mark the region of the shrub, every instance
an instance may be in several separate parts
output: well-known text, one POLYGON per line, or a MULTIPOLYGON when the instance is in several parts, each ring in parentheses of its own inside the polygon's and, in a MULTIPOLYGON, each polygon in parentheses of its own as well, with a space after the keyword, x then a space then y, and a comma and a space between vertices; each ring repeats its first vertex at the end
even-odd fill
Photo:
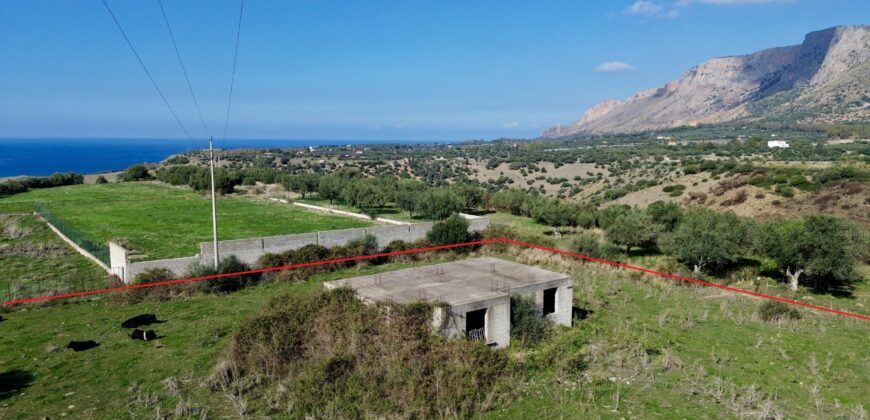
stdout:
POLYGON ((788 304, 778 301, 769 300, 760 305, 758 312, 759 316, 762 320, 767 322, 782 319, 797 319, 801 318, 801 314, 794 308, 788 304))
POLYGON ((165 161, 167 164, 180 165, 188 164, 190 161, 188 157, 181 155, 176 155, 171 157, 165 161))
POLYGON ((427 239, 435 245, 445 245, 469 242, 471 239, 471 235, 468 231, 468 222, 462 217, 457 214, 454 214, 442 222, 435 223, 432 228, 427 234, 427 239))
MULTIPOLYGON (((137 303, 147 299, 160 300, 170 299, 178 290, 181 285, 165 286, 131 289, 119 298, 127 303, 137 303)), ((154 283, 173 279, 175 276, 171 270, 164 268, 151 268, 136 275, 133 280, 132 284, 139 285, 154 283)))
POLYGON ((510 335, 512 340, 516 340, 523 345, 533 345, 548 338, 551 334, 551 324, 547 319, 543 317, 541 308, 537 306, 533 299, 518 295, 512 295, 510 299, 510 322, 511 326, 510 335))
POLYGON ((120 176, 120 180, 124 182, 131 182, 136 181, 149 180, 153 178, 145 165, 132 165, 125 170, 120 176))
POLYGON ((778 185, 777 184, 776 191, 782 196, 788 198, 790 198, 794 196, 794 190, 790 187, 786 185, 782 184, 778 185))
POLYGON ((108 180, 102 175, 101 175, 97 177, 95 181, 96 184, 107 184, 108 182, 108 180))
POLYGON ((594 227, 595 223, 595 215, 593 210, 586 208, 582 208, 577 211, 575 217, 574 224, 579 227, 586 229, 594 227))
POLYGON ((379 249, 377 238, 372 235, 365 235, 350 240, 346 243, 345 247, 352 256, 368 255, 376 253, 379 249))
POLYGON ((602 241, 595 232, 582 232, 574 241, 572 247, 576 252, 590 257, 608 259, 606 258, 611 258, 619 253, 619 249, 616 245, 606 241, 602 241))
POLYGON ((432 304, 418 303, 409 305, 371 306, 361 302, 350 288, 288 295, 275 299, 256 316, 243 322, 230 342, 226 360, 217 366, 221 385, 234 382, 250 384, 254 392, 275 394, 280 406, 292 406, 292 414, 301 418, 406 418, 471 417, 487 409, 494 402, 491 397, 505 394, 497 391, 508 386, 512 366, 506 353, 492 351, 480 342, 468 340, 446 340, 432 333, 432 304))
MULTIPOLYGON (((238 259, 234 254, 221 260, 217 270, 210 264, 195 263, 185 272, 185 277, 202 277, 220 274, 225 274, 246 271, 251 269, 249 265, 238 259)), ((259 276, 255 274, 249 274, 249 275, 233 276, 217 278, 198 282, 202 291, 213 293, 226 293, 238 290, 254 283, 258 280, 259 276)))

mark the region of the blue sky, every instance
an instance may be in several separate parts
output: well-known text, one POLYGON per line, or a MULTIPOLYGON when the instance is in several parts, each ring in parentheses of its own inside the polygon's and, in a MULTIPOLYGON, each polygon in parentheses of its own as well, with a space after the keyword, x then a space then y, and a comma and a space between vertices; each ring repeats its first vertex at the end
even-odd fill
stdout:
MULTIPOLYGON (((441 140, 506 137, 534 137, 551 124, 573 122, 587 108, 606 98, 623 98, 678 77, 687 68, 716 56, 742 54, 768 47, 798 44, 806 32, 842 24, 859 24, 870 15, 870 2, 846 0, 462 1, 248 0, 245 5, 233 106, 228 133, 229 138, 324 139, 398 139, 441 140)), ((133 57, 100 0, 4 0, 0 5, 0 137, 76 137, 181 138, 182 133, 133 57)), ((221 135, 229 83, 239 1, 163 1, 210 131, 221 135)), ((177 62, 156 0, 107 0, 188 130, 198 139, 205 137, 177 62)))

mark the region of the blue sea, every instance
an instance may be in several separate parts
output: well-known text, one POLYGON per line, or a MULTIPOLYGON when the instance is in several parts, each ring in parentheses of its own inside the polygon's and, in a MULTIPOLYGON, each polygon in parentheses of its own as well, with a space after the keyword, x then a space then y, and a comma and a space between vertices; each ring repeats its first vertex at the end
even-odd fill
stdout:
MULTIPOLYGON (((149 162, 159 162, 171 155, 194 149, 194 143, 185 139, 174 140, 158 139, 78 139, 0 139, 0 177, 6 177, 23 175, 36 176, 45 176, 57 172, 75 172, 85 174, 100 173, 121 170, 133 164, 149 162)), ((226 149, 241 148, 280 148, 336 145, 388 143, 397 144, 428 144, 445 142, 401 140, 238 140, 216 141, 214 146, 226 149)), ((199 139, 198 146, 207 148, 207 143, 199 139)))

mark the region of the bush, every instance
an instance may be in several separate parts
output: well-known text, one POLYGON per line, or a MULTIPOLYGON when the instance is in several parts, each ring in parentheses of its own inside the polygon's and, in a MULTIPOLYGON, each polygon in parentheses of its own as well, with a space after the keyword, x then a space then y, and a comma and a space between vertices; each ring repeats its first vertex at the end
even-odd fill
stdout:
POLYGON ((606 259, 611 258, 619 253, 619 249, 616 245, 609 242, 603 241, 593 232, 583 232, 573 241, 572 249, 576 252, 589 257, 606 259))
POLYGON ((512 295, 510 299, 510 322, 511 326, 510 335, 512 340, 519 341, 521 345, 533 345, 548 338, 551 334, 551 324, 547 319, 542 316, 542 309, 536 305, 533 299, 518 295, 512 295))
POLYGON ((801 314, 792 306, 783 302, 777 301, 769 300, 760 305, 758 313, 760 318, 765 322, 774 321, 780 319, 797 319, 801 318, 801 314))
POLYGON ((95 181, 96 184, 107 184, 108 182, 108 180, 102 175, 101 175, 97 177, 95 181))
POLYGON ((786 185, 777 185, 776 190, 781 196, 788 198, 790 198, 794 196, 794 190, 790 187, 786 185))
POLYGON ((148 180, 152 179, 152 177, 145 165, 132 165, 125 170, 120 176, 120 180, 124 182, 130 182, 148 180))
POLYGON ((366 235, 352 239, 346 243, 345 247, 352 256, 368 255, 377 253, 379 249, 377 238, 372 235, 366 235))
MULTIPOLYGON (((185 272, 185 277, 189 278, 210 276, 218 274, 226 274, 238 272, 248 271, 252 268, 247 264, 238 259, 234 254, 221 260, 216 271, 212 264, 195 263, 185 272)), ((256 283, 259 278, 258 274, 249 274, 247 275, 223 277, 198 282, 201 290, 211 293, 226 293, 239 290, 249 285, 256 283)))
POLYGON ((594 227, 595 223, 595 215, 593 210, 586 208, 580 208, 575 217, 574 224, 579 227, 586 229, 594 227))
MULTIPOLYGON (((468 230, 468 224, 467 220, 457 214, 454 214, 442 222, 435 223, 432 228, 427 234, 427 239, 435 245, 445 245, 463 243, 471 241, 472 237, 468 230)), ((457 249, 465 249, 466 247, 457 249)))
POLYGON ((480 342, 468 340, 446 340, 432 333, 432 305, 421 303, 383 307, 365 305, 350 288, 282 296, 273 300, 260 314, 243 322, 230 342, 226 360, 218 368, 217 380, 212 381, 214 387, 230 385, 234 382, 250 384, 253 392, 274 394, 278 399, 277 404, 283 407, 292 406, 293 414, 303 418, 408 418, 471 417, 487 409, 494 402, 491 397, 505 394, 501 389, 509 386, 508 376, 513 368, 506 353, 492 351, 480 342))
MULTIPOLYGON (((173 286, 164 286, 130 289, 122 295, 120 295, 120 299, 126 303, 137 303, 147 299, 160 300, 165 300, 170 298, 178 292, 178 289, 183 285, 175 285, 173 286)), ((140 273, 135 276, 132 283, 134 285, 150 284, 173 279, 175 276, 171 270, 164 268, 151 268, 140 273)))

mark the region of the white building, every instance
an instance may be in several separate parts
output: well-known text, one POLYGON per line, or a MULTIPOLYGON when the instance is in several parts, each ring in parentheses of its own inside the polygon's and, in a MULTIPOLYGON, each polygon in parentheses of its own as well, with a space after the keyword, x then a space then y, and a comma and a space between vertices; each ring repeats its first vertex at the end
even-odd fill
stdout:
POLYGON ((767 147, 770 148, 788 148, 790 147, 788 143, 788 142, 781 140, 775 140, 773 141, 767 141, 767 147))
POLYGON ((324 284, 327 289, 350 287, 365 301, 372 303, 409 304, 418 301, 438 302, 445 305, 437 307, 433 316, 433 329, 447 337, 465 337, 483 341, 490 346, 498 348, 507 347, 510 342, 510 321, 511 295, 520 295, 533 300, 539 308, 543 317, 558 325, 570 326, 572 322, 572 308, 573 294, 571 278, 567 275, 517 263, 489 257, 484 257, 415 268, 328 282, 324 284))

